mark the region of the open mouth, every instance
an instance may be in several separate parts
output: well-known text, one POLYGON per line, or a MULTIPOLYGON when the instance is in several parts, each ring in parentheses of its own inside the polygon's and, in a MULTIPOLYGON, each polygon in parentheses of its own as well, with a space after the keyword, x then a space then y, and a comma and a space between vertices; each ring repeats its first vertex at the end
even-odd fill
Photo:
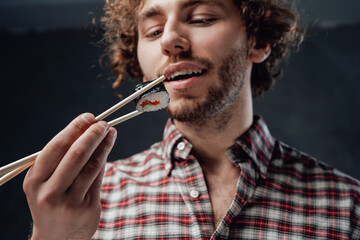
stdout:
POLYGON ((168 79, 164 80, 167 81, 178 81, 188 79, 192 77, 203 75, 206 71, 204 70, 183 70, 181 71, 173 73, 168 79))

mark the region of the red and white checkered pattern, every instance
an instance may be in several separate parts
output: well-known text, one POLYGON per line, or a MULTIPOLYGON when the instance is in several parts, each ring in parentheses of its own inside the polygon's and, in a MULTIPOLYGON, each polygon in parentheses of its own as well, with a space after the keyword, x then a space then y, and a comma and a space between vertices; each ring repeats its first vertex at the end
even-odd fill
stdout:
POLYGON ((241 168, 241 175, 238 180, 237 191, 229 210, 219 226, 215 230, 211 204, 201 167, 192 153, 192 146, 169 120, 166 126, 163 140, 151 146, 150 149, 124 160, 108 163, 102 187, 102 204, 103 210, 99 227, 92 239, 297 239, 360 239, 360 182, 273 138, 262 118, 255 116, 253 125, 246 133, 242 135, 228 152, 229 159, 241 168))

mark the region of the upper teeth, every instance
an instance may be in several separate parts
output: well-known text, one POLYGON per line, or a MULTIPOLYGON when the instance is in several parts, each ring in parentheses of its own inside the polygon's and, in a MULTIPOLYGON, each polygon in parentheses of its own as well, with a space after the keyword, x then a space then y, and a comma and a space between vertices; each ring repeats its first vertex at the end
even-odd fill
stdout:
POLYGON ((197 70, 189 69, 186 69, 179 71, 172 74, 171 74, 170 78, 172 79, 176 77, 181 75, 194 74, 199 74, 203 72, 203 70, 197 70))

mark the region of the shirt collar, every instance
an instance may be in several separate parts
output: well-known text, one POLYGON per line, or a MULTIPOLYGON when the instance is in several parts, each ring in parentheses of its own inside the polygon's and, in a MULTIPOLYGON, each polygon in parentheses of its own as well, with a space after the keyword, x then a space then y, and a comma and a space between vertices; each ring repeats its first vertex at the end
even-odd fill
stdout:
POLYGON ((229 149, 228 154, 229 158, 236 164, 240 164, 245 161, 251 160, 255 166, 260 172, 262 178, 266 178, 267 168, 272 156, 275 144, 275 140, 272 136, 263 118, 259 116, 255 115, 252 126, 244 134, 239 137, 233 147, 229 149))
MULTIPOLYGON (((252 126, 244 134, 239 137, 235 143, 229 150, 227 154, 231 161, 238 165, 245 161, 252 161, 255 166, 260 172, 262 177, 265 178, 267 170, 267 167, 271 159, 275 141, 262 117, 255 115, 252 126)), ((169 175, 172 168, 172 159, 180 160, 189 158, 191 154, 192 146, 191 144, 176 127, 172 119, 169 119, 166 124, 162 143, 163 153, 163 158, 165 161, 166 174, 169 175)))

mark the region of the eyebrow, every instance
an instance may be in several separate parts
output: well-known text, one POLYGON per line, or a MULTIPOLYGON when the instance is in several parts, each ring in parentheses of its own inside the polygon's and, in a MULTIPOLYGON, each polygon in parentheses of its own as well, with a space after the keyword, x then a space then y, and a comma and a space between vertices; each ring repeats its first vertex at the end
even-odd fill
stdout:
POLYGON ((164 13, 162 9, 161 10, 160 6, 155 6, 153 7, 152 7, 148 9, 144 12, 140 14, 139 19, 141 21, 145 21, 147 19, 158 16, 164 15, 164 13))
MULTIPOLYGON (((217 0, 187 0, 182 4, 181 9, 185 9, 193 6, 205 4, 211 5, 215 5, 224 9, 225 9, 225 7, 224 5, 221 1, 217 0)), ((153 17, 160 16, 164 15, 164 13, 160 6, 156 5, 148 9, 139 15, 139 20, 141 21, 145 21, 145 20, 153 17)))
POLYGON ((225 7, 222 1, 216 0, 186 0, 182 7, 182 8, 186 8, 191 7, 197 5, 206 4, 210 5, 214 5, 218 6, 222 8, 226 8, 225 7))

